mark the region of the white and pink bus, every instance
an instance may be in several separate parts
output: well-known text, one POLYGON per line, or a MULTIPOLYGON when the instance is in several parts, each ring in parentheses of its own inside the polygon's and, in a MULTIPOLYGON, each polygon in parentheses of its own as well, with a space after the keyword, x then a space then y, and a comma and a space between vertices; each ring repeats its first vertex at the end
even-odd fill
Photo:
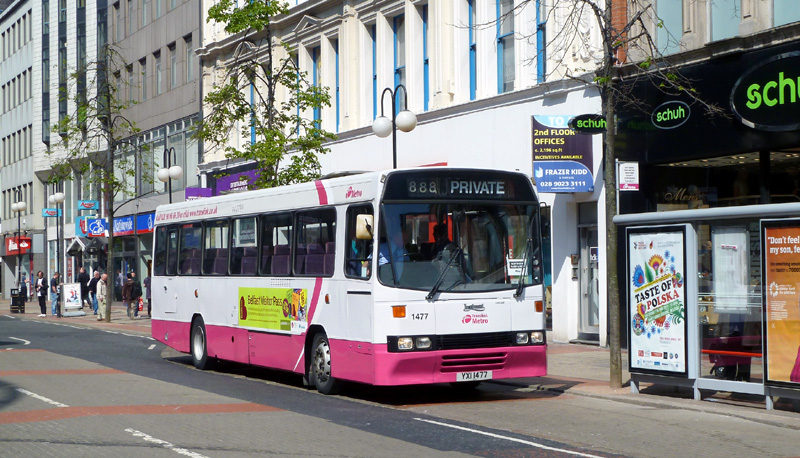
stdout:
POLYGON ((335 392, 344 380, 376 385, 398 385, 448 383, 473 386, 485 380, 546 375, 546 344, 539 206, 530 178, 520 172, 436 167, 347 174, 303 184, 246 192, 161 206, 157 208, 152 281, 152 337, 179 351, 191 354, 196 368, 206 368, 218 359, 295 372, 326 395, 335 392))

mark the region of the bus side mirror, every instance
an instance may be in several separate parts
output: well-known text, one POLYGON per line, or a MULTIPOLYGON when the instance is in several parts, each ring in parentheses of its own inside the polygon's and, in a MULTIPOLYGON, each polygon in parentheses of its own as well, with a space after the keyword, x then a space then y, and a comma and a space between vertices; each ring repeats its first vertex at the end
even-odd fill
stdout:
POLYGON ((356 238, 360 240, 369 240, 373 239, 373 215, 367 214, 360 214, 356 216, 356 238))

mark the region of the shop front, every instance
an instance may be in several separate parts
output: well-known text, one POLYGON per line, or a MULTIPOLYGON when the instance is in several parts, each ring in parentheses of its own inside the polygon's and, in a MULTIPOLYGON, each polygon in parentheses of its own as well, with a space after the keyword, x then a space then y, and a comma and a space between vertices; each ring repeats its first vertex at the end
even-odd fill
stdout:
POLYGON ((113 226, 114 234, 113 259, 112 264, 109 269, 109 276, 115 279, 120 272, 124 275, 130 272, 136 272, 138 277, 142 279, 149 275, 149 268, 152 257, 154 212, 124 216, 115 218, 113 226))
POLYGON ((776 396, 800 398, 800 173, 800 44, 794 42, 745 52, 729 53, 679 70, 692 84, 699 99, 669 95, 648 81, 632 82, 630 88, 646 105, 618 112, 617 158, 638 167, 638 189, 619 191, 619 215, 613 219, 620 229, 620 282, 633 384, 641 381, 690 386, 699 399, 703 390, 763 394, 770 409, 776 396), (712 115, 706 104, 722 112, 712 115))

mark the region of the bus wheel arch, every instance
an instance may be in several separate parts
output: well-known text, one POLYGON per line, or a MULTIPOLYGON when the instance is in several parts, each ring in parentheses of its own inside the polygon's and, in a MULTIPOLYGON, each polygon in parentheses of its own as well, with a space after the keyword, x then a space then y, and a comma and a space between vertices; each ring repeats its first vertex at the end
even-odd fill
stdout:
POLYGON ((341 387, 341 382, 331 375, 332 362, 330 344, 327 336, 324 331, 314 333, 311 346, 310 360, 308 372, 309 383, 317 388, 320 393, 329 395, 338 393, 341 387))
POLYGON ((213 360, 208 354, 208 340, 204 321, 201 315, 195 315, 192 319, 190 331, 190 351, 193 363, 196 368, 200 370, 210 369, 213 364, 213 360))

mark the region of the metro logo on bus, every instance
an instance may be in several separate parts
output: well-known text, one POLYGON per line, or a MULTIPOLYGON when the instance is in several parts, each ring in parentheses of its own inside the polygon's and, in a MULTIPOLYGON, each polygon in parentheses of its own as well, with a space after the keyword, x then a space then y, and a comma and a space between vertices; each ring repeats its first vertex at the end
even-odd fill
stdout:
POLYGON ((346 192, 345 198, 349 199, 350 198, 357 198, 362 196, 363 192, 360 190, 354 189, 351 185, 346 192))
POLYGON ((462 319, 463 324, 489 324, 489 316, 485 313, 480 314, 474 314, 470 315, 470 314, 465 315, 462 319))

